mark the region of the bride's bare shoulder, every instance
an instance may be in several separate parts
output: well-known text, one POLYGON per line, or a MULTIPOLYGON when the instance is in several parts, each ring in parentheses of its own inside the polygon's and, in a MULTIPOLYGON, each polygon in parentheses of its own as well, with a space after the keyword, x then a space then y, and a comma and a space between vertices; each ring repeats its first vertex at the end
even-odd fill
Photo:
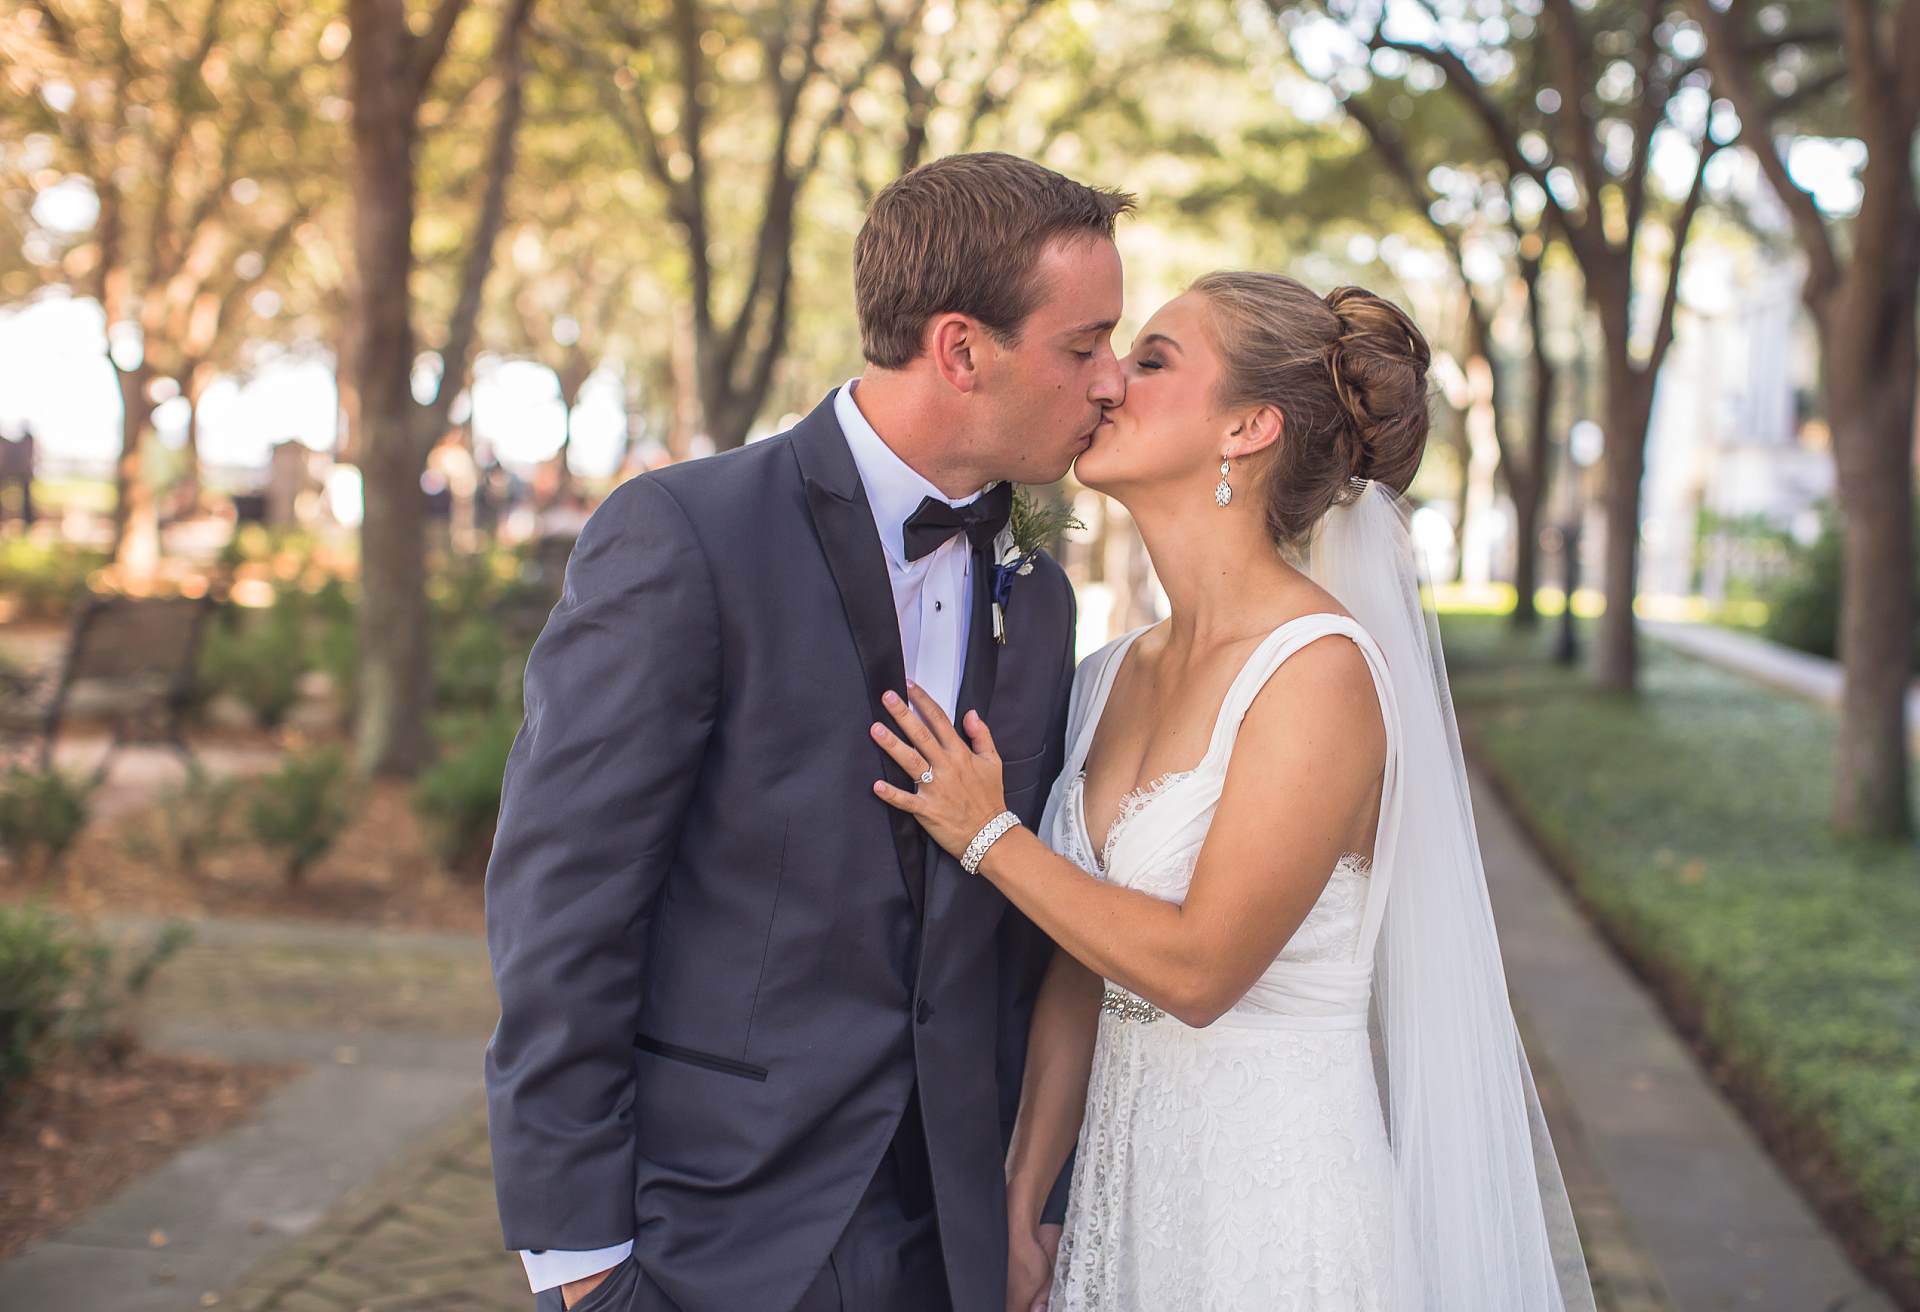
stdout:
POLYGON ((1341 751, 1367 763, 1385 756, 1385 729, 1378 694, 1366 656, 1348 631, 1331 629, 1303 643, 1275 668, 1248 705, 1245 727, 1255 740, 1297 746, 1303 737, 1315 737, 1310 728, 1336 729, 1341 751))

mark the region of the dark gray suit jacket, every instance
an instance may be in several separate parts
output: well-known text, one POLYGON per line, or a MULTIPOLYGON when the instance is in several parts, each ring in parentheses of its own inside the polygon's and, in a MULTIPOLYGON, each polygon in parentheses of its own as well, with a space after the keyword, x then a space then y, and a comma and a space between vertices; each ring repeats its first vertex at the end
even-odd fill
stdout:
MULTIPOLYGON (((684 1309, 790 1309, 818 1271, 876 1170, 915 1088, 921 1102, 948 1278, 958 1312, 1002 1306, 1006 1237, 1003 1156, 1016 1105, 1031 1002, 1051 946, 985 879, 968 876, 907 817, 874 798, 874 778, 911 785, 867 735, 885 690, 905 687, 897 621, 883 551, 830 397, 791 431, 740 450, 642 475, 617 488, 586 525, 526 672, 526 719, 509 759, 486 891, 488 936, 502 1013, 485 1058, 493 1163, 507 1247, 586 1250, 633 1240, 645 1275, 684 1309)), ((1073 599, 1063 572, 1046 556, 1014 586, 1004 647, 991 638, 986 552, 973 560, 974 606, 959 708, 982 711, 1002 753, 1008 806, 1033 825, 1059 766, 1073 663, 1073 599)))

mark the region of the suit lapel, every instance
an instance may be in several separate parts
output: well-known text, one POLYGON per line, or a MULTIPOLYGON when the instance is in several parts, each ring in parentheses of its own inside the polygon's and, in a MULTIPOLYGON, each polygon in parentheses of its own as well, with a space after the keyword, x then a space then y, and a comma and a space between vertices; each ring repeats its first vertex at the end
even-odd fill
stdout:
POLYGON ((956 717, 963 719, 967 709, 976 709, 985 720, 989 715, 997 671, 1000 644, 993 638, 991 606, 992 582, 992 558, 990 550, 978 549, 973 552, 971 590, 971 612, 964 670, 956 704, 956 717))
MULTIPOLYGON (((977 549, 972 557, 971 606, 965 663, 955 708, 956 721, 963 721, 968 709, 977 710, 983 719, 989 719, 998 669, 1000 645, 993 637, 991 611, 991 552, 977 549)), ((951 877, 960 873, 954 859, 930 842, 925 865, 929 881, 942 866, 953 868, 929 890, 928 900, 933 918, 946 915, 964 881, 951 877)))
MULTIPOLYGON (((874 720, 893 724, 880 699, 886 690, 905 691, 906 675, 891 584, 874 520, 850 452, 833 413, 833 393, 793 430, 792 445, 801 469, 813 523, 838 590, 863 671, 874 720)), ((903 811, 886 807, 900 870, 918 919, 924 911, 927 842, 917 820, 903 811)), ((914 781, 876 745, 875 758, 888 782, 910 791, 914 781)))

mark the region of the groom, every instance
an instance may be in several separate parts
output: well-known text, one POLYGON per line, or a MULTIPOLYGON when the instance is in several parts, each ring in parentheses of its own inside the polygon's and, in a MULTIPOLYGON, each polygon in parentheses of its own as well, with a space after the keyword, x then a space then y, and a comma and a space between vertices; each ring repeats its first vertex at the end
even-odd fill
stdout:
POLYGON ((1010 809, 1034 824, 1059 763, 1074 657, 1073 599, 1063 572, 1045 556, 1004 595, 1004 643, 995 639, 993 542, 1007 520, 1011 482, 1046 484, 1062 477, 1124 385, 1109 343, 1123 297, 1113 226, 1132 201, 1003 154, 971 154, 922 165, 879 194, 856 241, 855 290, 866 369, 788 432, 734 452, 637 477, 616 489, 585 527, 526 673, 526 719, 509 760, 486 894, 489 942, 502 1012, 485 1058, 494 1174, 506 1245, 521 1250, 541 1312, 843 1312, 1001 1309, 1007 1294, 1003 1156, 1017 1103, 1029 1007, 1050 946, 986 881, 971 877, 871 790, 876 778, 913 786, 866 733, 910 678, 954 714, 977 708, 994 725, 1010 809))

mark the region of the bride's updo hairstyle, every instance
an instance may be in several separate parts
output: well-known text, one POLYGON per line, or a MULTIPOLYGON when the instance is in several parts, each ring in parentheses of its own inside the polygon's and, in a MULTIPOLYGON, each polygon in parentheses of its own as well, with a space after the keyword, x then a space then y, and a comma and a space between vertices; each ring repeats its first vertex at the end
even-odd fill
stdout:
POLYGON ((1423 334, 1399 307, 1363 288, 1342 286, 1323 298, 1291 277, 1263 272, 1216 272, 1199 279, 1191 289, 1206 297, 1209 332, 1223 364, 1219 401, 1227 408, 1271 403, 1284 417, 1284 427, 1264 474, 1263 493, 1270 532, 1280 547, 1299 548, 1328 509, 1352 495, 1352 479, 1376 480, 1403 494, 1421 463, 1429 428, 1426 376, 1431 354, 1423 334))

